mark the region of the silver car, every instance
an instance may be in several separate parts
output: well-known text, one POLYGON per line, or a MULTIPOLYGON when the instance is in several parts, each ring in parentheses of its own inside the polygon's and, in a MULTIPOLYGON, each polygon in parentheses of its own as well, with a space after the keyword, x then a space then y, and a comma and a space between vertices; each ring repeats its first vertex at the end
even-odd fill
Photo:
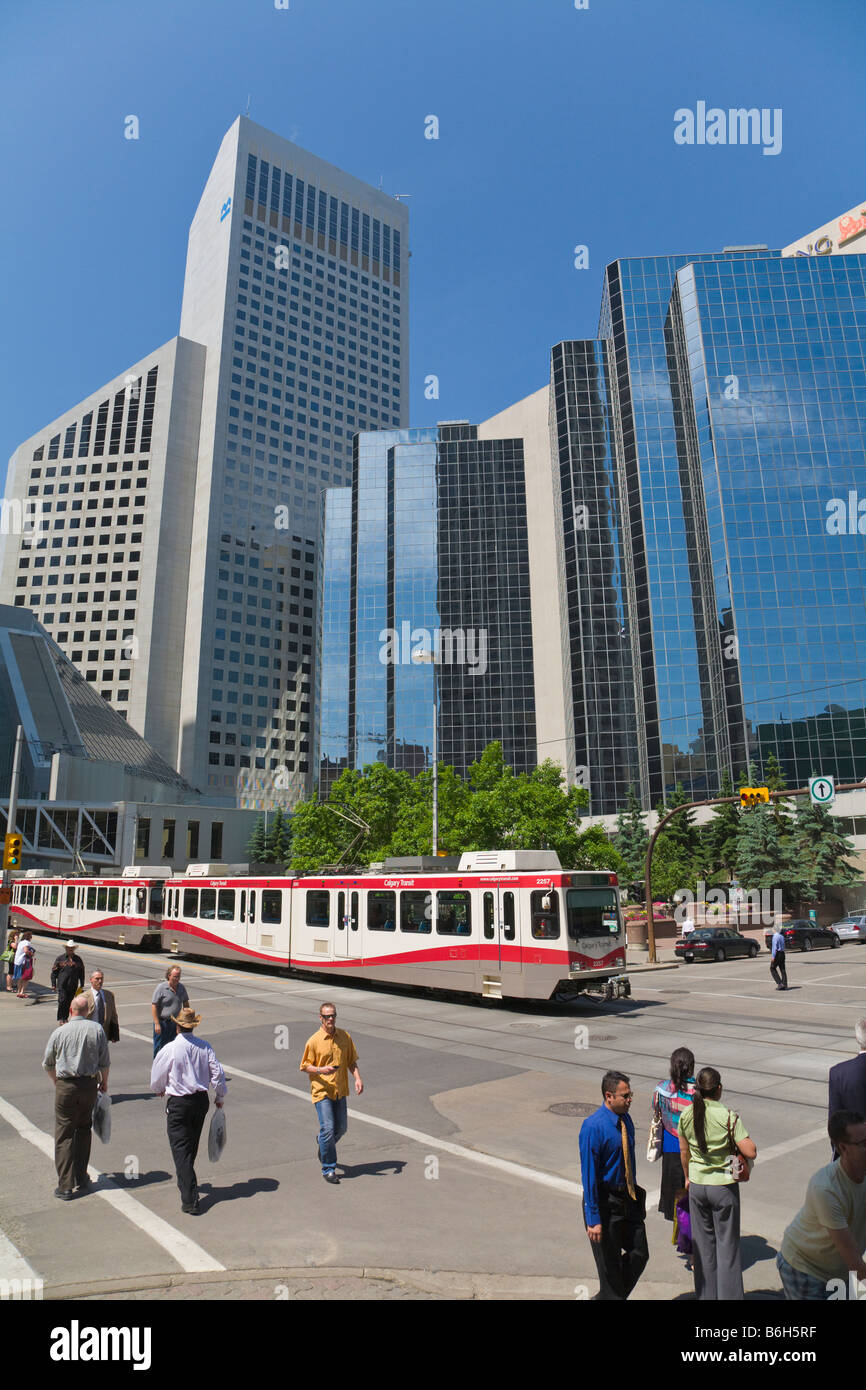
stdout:
POLYGON ((866 940, 866 915, 860 915, 852 914, 832 924, 831 928, 837 935, 841 941, 858 941, 862 943, 866 940))

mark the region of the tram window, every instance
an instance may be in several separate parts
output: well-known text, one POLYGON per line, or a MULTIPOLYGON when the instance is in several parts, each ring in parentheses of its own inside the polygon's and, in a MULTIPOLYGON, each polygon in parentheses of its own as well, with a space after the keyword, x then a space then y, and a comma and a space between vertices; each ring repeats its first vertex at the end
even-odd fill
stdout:
POLYGON ((96 910, 97 895, 97 891, 95 887, 88 887, 86 891, 86 910, 91 911, 96 910))
POLYGON ((345 909, 345 892, 340 890, 337 896, 337 929, 340 931, 345 930, 346 926, 345 909))
POLYGON ((39 906, 41 905, 41 897, 42 891, 40 886, 36 886, 34 889, 34 905, 39 906))
POLYGON ((142 916, 146 911, 147 901, 147 890, 141 886, 136 889, 136 912, 142 916))
POLYGON ((186 888, 183 894, 183 917, 186 919, 198 917, 198 890, 186 888))
POLYGON ((255 890, 250 890, 249 897, 249 919, 250 923, 255 923, 256 894, 255 890))
POLYGON ((215 920, 216 912, 216 890, 212 889, 203 890, 200 895, 200 910, 199 915, 202 920, 215 920))
POLYGON ((396 892, 389 890, 373 890, 368 893, 367 912, 367 925, 370 930, 385 931, 394 931, 396 927, 396 892))
POLYGON ((569 938, 576 940, 592 936, 609 937, 619 932, 619 924, 615 888, 601 889, 567 889, 566 901, 569 938))
POLYGON ((163 886, 159 885, 151 888, 150 893, 150 913, 157 916, 161 914, 163 910, 163 886))
POLYGON ((59 902, 59 888, 56 886, 52 886, 51 891, 50 905, 53 907, 58 906, 59 902))
POLYGON ((510 941, 514 940, 516 936, 515 903, 514 893, 510 891, 503 892, 503 935, 505 940, 510 941))
POLYGON ((471 907, 470 896, 467 891, 451 890, 439 890, 437 894, 437 934, 469 935, 471 931, 471 907))
POLYGON ((246 890, 241 890, 240 897, 240 922, 246 922, 246 896, 247 898, 246 890))
POLYGON ((74 909, 75 890, 74 887, 67 887, 66 892, 66 909, 74 909))
POLYGON ((119 900, 119 890, 117 887, 113 887, 108 890, 108 910, 116 912, 118 910, 119 900))
POLYGON ((102 911, 106 910, 107 904, 107 888, 99 888, 97 891, 97 910, 102 911))
POLYGON ((432 896, 430 892, 418 891, 403 891, 400 896, 400 931, 420 933, 430 933, 432 929, 432 896))
POLYGON ((235 916, 235 890, 219 889, 217 914, 220 921, 233 921, 235 916))
POLYGON ((314 927, 328 927, 330 920, 330 892, 326 890, 309 890, 306 896, 306 925, 314 927))
POLYGON ((350 899, 350 930, 357 931, 359 926, 359 896, 357 891, 352 891, 350 899))
POLYGON ((554 889, 534 891, 530 894, 531 918, 531 932, 533 939, 543 940, 558 939, 560 935, 559 904, 559 895, 554 889))
POLYGON ((484 892, 482 901, 483 909, 483 934, 486 940, 491 940, 494 936, 494 895, 490 892, 484 892))
POLYGON ((282 894, 281 890, 268 891, 263 889, 261 905, 261 924, 280 924, 282 919, 282 894))

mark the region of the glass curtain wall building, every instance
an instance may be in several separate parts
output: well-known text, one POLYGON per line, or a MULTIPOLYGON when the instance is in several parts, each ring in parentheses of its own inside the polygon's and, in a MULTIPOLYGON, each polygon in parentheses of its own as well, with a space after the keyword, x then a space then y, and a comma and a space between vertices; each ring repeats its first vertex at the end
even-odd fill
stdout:
POLYGON ((342 495, 326 504, 322 582, 322 669, 318 750, 320 791, 323 796, 342 766, 361 768, 377 761, 415 774, 431 764, 434 717, 437 727, 439 760, 464 773, 491 740, 502 741, 506 761, 519 772, 535 766, 535 718, 525 485, 522 440, 478 440, 476 427, 462 423, 437 427, 361 434, 356 438, 349 555, 345 547, 347 504, 342 495), (348 679, 340 656, 348 647, 348 679))
POLYGON ((814 772, 832 773, 841 781, 860 779, 866 771, 866 535, 866 257, 787 258, 754 257, 695 263, 678 270, 668 319, 679 453, 700 664, 704 748, 721 764, 743 769, 751 756, 760 767, 775 753, 791 786, 804 786, 814 772))

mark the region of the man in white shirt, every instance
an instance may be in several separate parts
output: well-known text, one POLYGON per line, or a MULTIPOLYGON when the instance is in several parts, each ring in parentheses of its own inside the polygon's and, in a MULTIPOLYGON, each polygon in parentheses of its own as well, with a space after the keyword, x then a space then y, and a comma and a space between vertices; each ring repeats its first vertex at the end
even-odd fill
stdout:
POLYGON ((682 925, 681 934, 682 938, 688 938, 695 930, 695 923, 691 916, 687 915, 684 920, 682 925))
POLYGON ((167 1133, 175 1165, 183 1213, 200 1215, 197 1181, 194 1166, 202 1130, 209 1106, 208 1087, 214 1085, 216 1108, 222 1108, 227 1088, 225 1074, 210 1044, 193 1036, 193 1030, 202 1020, 189 1006, 176 1015, 177 1036, 157 1053, 152 1065, 151 1090, 159 1095, 166 1095, 167 1133))

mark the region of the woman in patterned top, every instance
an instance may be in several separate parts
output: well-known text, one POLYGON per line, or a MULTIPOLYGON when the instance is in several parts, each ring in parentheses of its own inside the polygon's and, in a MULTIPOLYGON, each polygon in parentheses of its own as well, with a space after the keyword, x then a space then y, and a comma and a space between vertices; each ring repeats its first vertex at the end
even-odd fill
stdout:
POLYGON ((660 1119, 663 1129, 662 1166, 659 1210, 667 1220, 673 1221, 676 1195, 683 1185, 678 1127, 681 1113, 691 1105, 695 1089, 694 1075, 695 1057, 688 1048, 679 1048, 672 1053, 670 1060, 670 1079, 656 1087, 652 1100, 652 1116, 660 1119))

